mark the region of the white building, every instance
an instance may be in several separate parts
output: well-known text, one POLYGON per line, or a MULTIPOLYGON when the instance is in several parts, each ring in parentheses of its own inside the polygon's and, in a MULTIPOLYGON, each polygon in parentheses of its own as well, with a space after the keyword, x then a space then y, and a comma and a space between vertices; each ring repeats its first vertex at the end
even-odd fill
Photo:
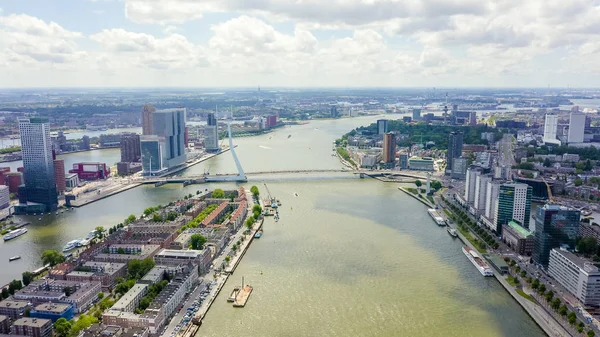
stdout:
POLYGON ((7 186, 0 185, 0 209, 3 209, 9 206, 10 200, 10 196, 9 187, 7 186))
POLYGON ((557 138, 558 116, 549 114, 545 115, 544 135, 543 139, 545 143, 556 144, 560 145, 560 141, 557 138))
POLYGON ((584 139, 584 133, 586 117, 585 114, 581 113, 571 112, 570 117, 568 135, 567 141, 569 144, 574 143, 583 143, 584 139))
POLYGON ((218 137, 218 124, 214 113, 208 113, 207 118, 207 124, 204 128, 204 138, 205 148, 207 152, 215 152, 219 150, 218 137))
POLYGON ((474 207, 480 214, 485 210, 486 206, 487 188, 487 184, 492 181, 490 176, 482 175, 477 175, 475 185, 474 207))
POLYGON ((465 188, 465 193, 464 197, 466 202, 469 204, 473 204, 473 203, 475 199, 475 194, 476 182, 477 176, 481 174, 481 172, 475 168, 468 168, 467 170, 465 188))
POLYGON ((551 249, 550 254, 548 268, 548 273, 580 301, 585 306, 600 306, 600 270, 590 262, 578 257, 567 251, 559 249, 551 249))
POLYGON ((485 212, 485 216, 494 223, 495 217, 496 209, 498 201, 498 197, 501 183, 494 181, 489 181, 486 187, 487 191, 486 192, 485 212))

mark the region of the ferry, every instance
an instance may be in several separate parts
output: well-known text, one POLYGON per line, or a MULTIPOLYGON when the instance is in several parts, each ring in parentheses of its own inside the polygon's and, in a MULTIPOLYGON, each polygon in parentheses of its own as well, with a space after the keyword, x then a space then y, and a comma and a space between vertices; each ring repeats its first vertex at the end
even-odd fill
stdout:
POLYGON ((16 260, 21 259, 21 257, 17 255, 9 258, 9 262, 11 262, 16 260))
POLYGON ((468 258, 476 267, 479 270, 482 275, 487 277, 490 276, 494 276, 494 275, 491 269, 481 256, 474 250, 471 248, 467 246, 463 246, 462 250, 463 252, 468 258))
POLYGON ((457 231, 453 228, 449 227, 447 227, 447 232, 453 237, 458 237, 457 231))
POLYGON ((80 240, 76 239, 78 240, 73 240, 69 242, 64 246, 62 251, 65 252, 71 251, 72 250, 78 247, 80 240))
POLYGON ((26 233, 28 230, 25 228, 20 228, 9 232, 3 237, 4 241, 7 241, 15 238, 26 233))
POLYGON ((446 224, 444 220, 435 209, 428 209, 427 211, 428 213, 436 223, 439 226, 446 226, 446 224))

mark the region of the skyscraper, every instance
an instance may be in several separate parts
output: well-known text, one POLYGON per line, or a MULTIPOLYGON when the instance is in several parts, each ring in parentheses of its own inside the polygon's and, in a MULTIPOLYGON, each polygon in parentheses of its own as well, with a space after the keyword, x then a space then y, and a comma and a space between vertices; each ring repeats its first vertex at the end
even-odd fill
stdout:
POLYGON ((584 133, 586 121, 586 115, 583 113, 571 112, 570 116, 567 142, 570 144, 573 143, 584 143, 584 133))
POLYGON ((579 210, 557 205, 546 205, 538 209, 535 218, 535 225, 533 261, 546 267, 548 266, 550 253, 551 249, 565 245, 575 249, 575 243, 578 232, 581 213, 579 210))
POLYGON ((378 135, 382 135, 388 132, 388 120, 382 119, 381 120, 377 120, 377 125, 378 135))
POLYGON ((207 124, 204 130, 205 142, 205 148, 207 152, 215 152, 219 150, 218 137, 218 130, 217 121, 215 117, 214 113, 207 113, 207 124))
POLYGON ((165 145, 165 140, 155 135, 150 135, 146 136, 141 136, 140 139, 141 156, 143 175, 147 176, 160 174, 166 170, 165 163, 165 155, 164 151, 165 145))
POLYGON ((555 115, 550 114, 546 114, 545 116, 544 133, 543 139, 545 143, 551 143, 553 144, 560 143, 557 139, 557 137, 558 117, 555 115))
POLYGON ((54 173, 57 191, 58 193, 62 195, 66 190, 65 172, 64 161, 63 159, 55 159, 53 163, 54 165, 54 173))
POLYGON ((165 146, 163 150, 163 157, 166 161, 162 164, 169 168, 171 168, 181 164, 185 163, 186 159, 185 144, 185 134, 186 112, 186 108, 177 108, 173 109, 156 110, 153 114, 153 134, 157 136, 165 141, 165 146))
POLYGON ((479 175, 476 177, 475 188, 475 196, 473 204, 475 209, 482 215, 485 211, 487 195, 487 186, 490 181, 491 183, 491 176, 487 175, 479 175))
POLYGON ((510 220, 515 220, 520 223, 522 227, 529 228, 529 224, 531 207, 532 187, 526 184, 518 183, 514 184, 505 184, 501 185, 499 190, 497 206, 495 210, 495 221, 496 233, 501 233, 503 225, 507 224, 510 220))
POLYGON ((19 119, 19 127, 21 139, 24 173, 24 177, 28 202, 43 204, 46 211, 55 211, 58 205, 57 192, 54 171, 54 163, 52 155, 52 144, 50 134, 50 126, 47 119, 37 118, 19 119))
POLYGON ((153 121, 153 116, 155 111, 156 111, 154 107, 150 104, 147 104, 143 106, 142 111, 142 135, 152 135, 154 134, 153 129, 154 122, 153 121))
POLYGON ((121 157, 121 162, 136 162, 140 161, 141 157, 140 136, 136 134, 132 133, 126 133, 121 135, 120 143, 121 157))
POLYGON ((384 135, 383 144, 383 162, 386 163, 394 163, 395 159, 396 147, 396 143, 395 134, 390 132, 389 132, 384 135))
POLYGON ((421 109, 415 108, 414 108, 412 112, 413 114, 412 118, 414 122, 421 120, 421 109))
POLYGON ((446 173, 452 173, 453 158, 458 158, 462 156, 463 140, 463 133, 458 131, 450 132, 449 138, 447 156, 447 160, 446 173))

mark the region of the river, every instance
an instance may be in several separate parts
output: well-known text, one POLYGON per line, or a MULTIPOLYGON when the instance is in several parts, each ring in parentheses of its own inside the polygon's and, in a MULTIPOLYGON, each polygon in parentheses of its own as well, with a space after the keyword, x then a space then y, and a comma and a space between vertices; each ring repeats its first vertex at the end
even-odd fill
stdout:
MULTIPOLYGON (((459 241, 453 239, 429 218, 423 205, 397 190, 396 186, 344 173, 253 176, 246 187, 256 184, 264 195, 266 180, 272 194, 283 202, 279 224, 267 219, 263 238, 254 242, 204 320, 198 336, 507 336, 545 336, 539 328, 493 278, 483 278, 461 251, 459 241), (241 276, 254 286, 254 291, 245 309, 235 309, 224 300, 232 287, 240 282, 241 276)), ((40 267, 39 256, 44 249, 59 249, 68 241, 85 235, 99 225, 107 227, 119 222, 131 213, 139 214, 150 205, 163 204, 199 189, 234 188, 236 183, 187 186, 167 185, 158 188, 143 186, 59 215, 47 215, 39 222, 36 217, 27 217, 33 222, 28 233, 12 241, 0 243, 2 282, 6 283, 28 269, 40 267), (8 263, 7 256, 22 255, 23 259, 8 263)), ((378 117, 370 116, 343 120, 313 121, 307 125, 287 127, 266 135, 234 139, 242 166, 248 172, 303 169, 337 169, 343 166, 332 154, 332 141, 353 128, 375 121, 378 117)), ((213 173, 235 173, 235 166, 230 153, 225 153, 185 171, 184 175, 202 174, 206 169, 213 173)), ((103 150, 65 155, 67 162, 90 160, 114 162, 119 150, 103 150)))

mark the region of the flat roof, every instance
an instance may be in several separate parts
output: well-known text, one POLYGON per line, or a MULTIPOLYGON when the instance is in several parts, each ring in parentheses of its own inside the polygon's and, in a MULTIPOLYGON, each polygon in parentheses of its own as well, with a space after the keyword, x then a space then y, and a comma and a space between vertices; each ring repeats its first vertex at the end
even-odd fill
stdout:
POLYGON ((28 301, 18 300, 2 300, 4 301, 0 301, 0 308, 23 308, 28 306, 28 301))
POLYGON ((147 284, 141 284, 137 283, 126 293, 118 300, 118 302, 113 305, 111 309, 119 311, 124 311, 125 309, 135 297, 145 290, 148 286, 147 284))
POLYGON ((70 304, 58 303, 46 303, 38 305, 34 309, 35 311, 42 312, 40 311, 47 312, 57 313, 59 314, 69 309, 71 306, 70 304))
POLYGON ((525 238, 526 238, 531 235, 532 235, 532 232, 518 224, 517 222, 511 220, 511 221, 508 222, 508 226, 514 230, 520 235, 525 238))
POLYGON ((33 327, 42 327, 46 324, 50 323, 51 325, 51 320, 47 319, 37 318, 21 318, 15 321, 14 321, 13 325, 21 325, 33 327))
POLYGON ((576 265, 581 269, 586 271, 589 272, 589 270, 585 270, 587 264, 587 266, 592 266, 596 268, 596 272, 598 271, 597 267, 595 267, 593 263, 589 261, 579 257, 572 253, 562 249, 553 248, 552 250, 566 258, 576 265))
POLYGON ((196 258, 201 255, 201 251, 197 250, 178 250, 164 249, 157 254, 158 257, 162 257, 169 258, 169 257, 176 258, 196 258))

